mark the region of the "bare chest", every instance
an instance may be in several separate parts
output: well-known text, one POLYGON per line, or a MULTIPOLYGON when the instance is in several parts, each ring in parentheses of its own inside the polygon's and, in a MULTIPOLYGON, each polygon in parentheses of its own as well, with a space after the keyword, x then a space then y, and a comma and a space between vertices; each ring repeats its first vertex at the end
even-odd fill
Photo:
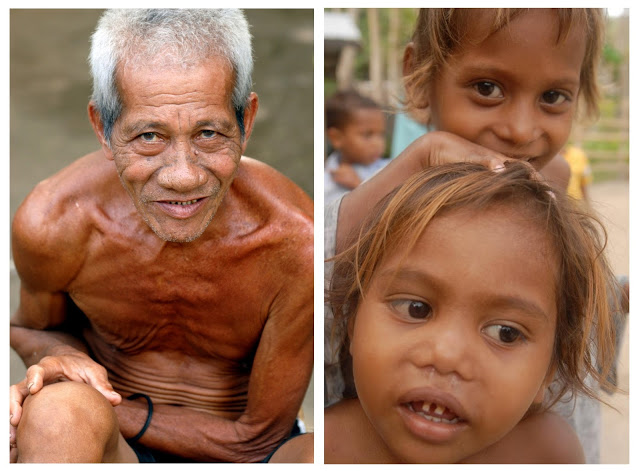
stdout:
POLYGON ((131 241, 104 239, 90 253, 82 269, 70 287, 70 296, 89 319, 93 331, 102 341, 126 355, 134 355, 149 351, 164 352, 179 352, 201 357, 215 357, 223 360, 242 361, 252 357, 265 324, 278 284, 277 276, 268 269, 272 264, 268 252, 254 245, 221 244, 196 250, 191 247, 182 249, 176 246, 159 251, 143 244, 132 244, 131 241))

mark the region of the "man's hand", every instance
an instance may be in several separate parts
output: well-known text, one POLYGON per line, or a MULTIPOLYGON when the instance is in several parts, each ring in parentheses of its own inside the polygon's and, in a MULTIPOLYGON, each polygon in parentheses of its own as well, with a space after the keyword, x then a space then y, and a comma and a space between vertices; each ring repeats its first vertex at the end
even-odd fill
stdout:
POLYGON ((120 404, 122 400, 121 396, 115 392, 109 382, 105 368, 91 359, 88 355, 70 346, 61 346, 56 347, 55 355, 45 356, 36 364, 28 368, 25 379, 10 387, 10 456, 13 463, 17 456, 17 450, 15 446, 16 429, 20 421, 22 413, 22 406, 26 398, 31 394, 35 394, 42 389, 45 385, 61 381, 74 381, 86 383, 102 393, 113 406, 120 404))
POLYGON ((330 171, 333 180, 338 184, 342 186, 351 190, 357 187, 361 183, 361 179, 350 164, 342 163, 335 169, 330 171))

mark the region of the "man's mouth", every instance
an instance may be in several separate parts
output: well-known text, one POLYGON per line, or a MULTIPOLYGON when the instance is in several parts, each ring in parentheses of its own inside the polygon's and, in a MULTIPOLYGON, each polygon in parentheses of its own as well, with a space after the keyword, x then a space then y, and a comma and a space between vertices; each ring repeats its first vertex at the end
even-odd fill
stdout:
POLYGON ((210 198, 206 197, 201 197, 183 201, 179 200, 156 200, 155 202, 161 210, 173 218, 180 219, 186 219, 191 217, 200 212, 201 209, 205 207, 206 201, 210 198))
POLYGON ((433 402, 417 401, 413 401, 406 404, 408 409, 426 419, 436 423, 457 424, 463 420, 447 407, 433 402))
POLYGON ((194 200, 186 201, 170 201, 166 202, 169 204, 178 205, 190 205, 195 203, 199 201, 199 199, 192 199, 194 200))

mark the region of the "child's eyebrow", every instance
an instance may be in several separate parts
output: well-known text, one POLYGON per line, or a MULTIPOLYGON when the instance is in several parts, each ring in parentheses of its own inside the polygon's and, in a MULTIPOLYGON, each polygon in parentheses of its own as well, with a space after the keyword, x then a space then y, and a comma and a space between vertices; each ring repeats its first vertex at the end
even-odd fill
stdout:
POLYGON ((549 314, 536 303, 525 298, 515 295, 492 295, 492 296, 488 304, 493 307, 501 307, 515 309, 525 314, 529 314, 533 317, 539 317, 549 321, 549 314))
MULTIPOLYGON (((491 63, 484 64, 480 63, 475 64, 467 65, 462 70, 465 76, 477 76, 489 78, 499 76, 504 76, 511 78, 516 75, 511 71, 491 63)), ((580 83, 580 78, 579 74, 567 74, 565 75, 559 75, 549 78, 550 86, 578 87, 580 83)))
MULTIPOLYGON (((541 319, 547 322, 551 320, 549 313, 536 302, 525 297, 515 294, 507 294, 488 292, 479 297, 479 301, 482 305, 492 309, 503 309, 516 310, 530 317, 541 319)), ((437 289, 446 289, 446 284, 434 276, 422 270, 409 268, 401 268, 393 269, 391 268, 382 270, 378 276, 378 280, 384 283, 386 287, 396 286, 395 283, 409 283, 428 286, 437 289)))

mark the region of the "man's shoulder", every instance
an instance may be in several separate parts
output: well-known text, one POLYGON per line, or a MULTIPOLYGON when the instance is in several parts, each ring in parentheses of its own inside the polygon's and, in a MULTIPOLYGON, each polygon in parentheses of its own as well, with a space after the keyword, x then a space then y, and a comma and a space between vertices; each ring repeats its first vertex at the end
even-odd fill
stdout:
POLYGON ((105 174, 100 167, 102 163, 97 152, 77 160, 50 177, 38 183, 21 204, 14 217, 12 224, 12 246, 16 265, 22 276, 29 276, 28 266, 38 266, 38 271, 42 273, 49 271, 59 277, 62 271, 77 264, 83 256, 83 247, 86 243, 90 230, 90 211, 88 207, 94 205, 96 200, 95 190, 104 186, 105 174))
POLYGON ((257 197, 263 197, 267 200, 274 201, 274 197, 287 206, 297 207, 300 211, 308 212, 311 217, 313 214, 313 203, 310 197, 296 184, 286 176, 274 168, 265 163, 252 158, 243 156, 240 162, 238 174, 233 183, 245 188, 257 197))
POLYGON ((278 256, 278 264, 286 265, 294 272, 313 272, 307 268, 313 265, 313 201, 301 188, 280 172, 266 164, 250 158, 243 157, 236 177, 231 188, 230 195, 232 201, 228 217, 237 220, 240 216, 245 222, 252 221, 253 238, 244 238, 247 243, 252 240, 259 245, 268 245, 278 256))
POLYGON ((56 173, 36 185, 21 204, 16 214, 15 222, 49 227, 54 223, 68 217, 76 220, 81 219, 82 207, 87 203, 96 201, 109 180, 115 180, 108 170, 109 166, 100 159, 100 153, 96 152, 85 156, 73 162, 56 173))
POLYGON ((233 183, 232 190, 233 197, 238 199, 245 211, 256 213, 263 222, 272 230, 278 226, 281 231, 295 233, 301 236, 305 234, 313 236, 313 201, 298 185, 274 168, 264 163, 248 157, 243 157, 236 177, 233 183))

